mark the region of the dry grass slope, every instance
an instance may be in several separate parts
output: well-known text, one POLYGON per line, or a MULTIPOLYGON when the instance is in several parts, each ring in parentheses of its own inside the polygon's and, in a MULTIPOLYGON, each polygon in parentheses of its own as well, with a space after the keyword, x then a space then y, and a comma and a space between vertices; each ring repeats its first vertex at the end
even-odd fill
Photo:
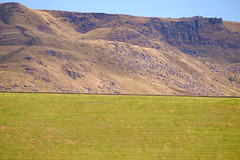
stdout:
POLYGON ((43 10, 33 10, 16 3, 0 4, 0 87, 0 91, 21 92, 58 92, 91 93, 132 94, 153 94, 176 95, 211 95, 218 96, 225 95, 240 96, 240 45, 240 27, 239 23, 229 22, 224 22, 220 19, 198 17, 178 19, 148 18, 123 15, 115 15, 99 13, 83 13, 43 10))

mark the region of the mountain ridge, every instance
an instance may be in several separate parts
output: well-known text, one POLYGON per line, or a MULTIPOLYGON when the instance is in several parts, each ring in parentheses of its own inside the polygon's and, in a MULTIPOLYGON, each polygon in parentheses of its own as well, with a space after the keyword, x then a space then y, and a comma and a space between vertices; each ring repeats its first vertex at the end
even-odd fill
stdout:
POLYGON ((223 95, 239 96, 240 86, 240 63, 240 23, 234 22, 226 22, 221 19, 197 17, 174 19, 170 19, 99 13, 85 13, 49 10, 33 10, 16 3, 0 4, 1 17, 0 26, 0 91, 7 91, 59 92, 81 93, 141 94, 193 95, 212 95, 216 96, 223 95))

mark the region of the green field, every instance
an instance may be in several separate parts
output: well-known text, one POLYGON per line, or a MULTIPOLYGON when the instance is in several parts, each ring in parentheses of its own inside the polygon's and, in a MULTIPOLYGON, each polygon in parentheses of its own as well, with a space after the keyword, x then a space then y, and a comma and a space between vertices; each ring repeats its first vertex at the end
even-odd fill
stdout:
POLYGON ((141 159, 145 160, 166 159, 212 159, 217 159, 221 160, 232 159, 240 159, 240 98, 217 98, 150 96, 128 96, 92 95, 64 94, 42 94, 0 93, 0 159, 10 159, 15 160, 22 159, 78 159, 82 160, 89 159, 93 160, 116 159, 141 159))

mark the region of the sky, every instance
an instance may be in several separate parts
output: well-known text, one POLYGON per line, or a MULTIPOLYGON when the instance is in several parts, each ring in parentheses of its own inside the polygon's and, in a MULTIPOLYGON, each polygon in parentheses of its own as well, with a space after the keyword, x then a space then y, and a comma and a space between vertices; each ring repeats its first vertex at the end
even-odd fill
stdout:
POLYGON ((41 9, 62 10, 66 11, 87 12, 95 12, 115 14, 125 14, 137 16, 150 17, 176 18, 198 16, 223 18, 224 21, 233 21, 240 22, 240 0, 114 0, 63 0, 14 0, 0 0, 0 3, 11 2, 17 2, 22 4, 32 9, 41 9))

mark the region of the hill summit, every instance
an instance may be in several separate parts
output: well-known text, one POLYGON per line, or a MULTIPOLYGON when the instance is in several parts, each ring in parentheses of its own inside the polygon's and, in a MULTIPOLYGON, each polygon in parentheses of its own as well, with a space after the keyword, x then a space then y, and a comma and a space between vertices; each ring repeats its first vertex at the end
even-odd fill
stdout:
POLYGON ((225 96, 240 96, 240 22, 225 22, 220 18, 212 18, 196 17, 175 19, 150 17, 140 17, 124 15, 97 13, 84 13, 49 10, 32 10, 18 3, 2 3, 0 9, 0 91, 15 92, 43 92, 121 94, 148 94, 171 95, 196 95, 225 96))

